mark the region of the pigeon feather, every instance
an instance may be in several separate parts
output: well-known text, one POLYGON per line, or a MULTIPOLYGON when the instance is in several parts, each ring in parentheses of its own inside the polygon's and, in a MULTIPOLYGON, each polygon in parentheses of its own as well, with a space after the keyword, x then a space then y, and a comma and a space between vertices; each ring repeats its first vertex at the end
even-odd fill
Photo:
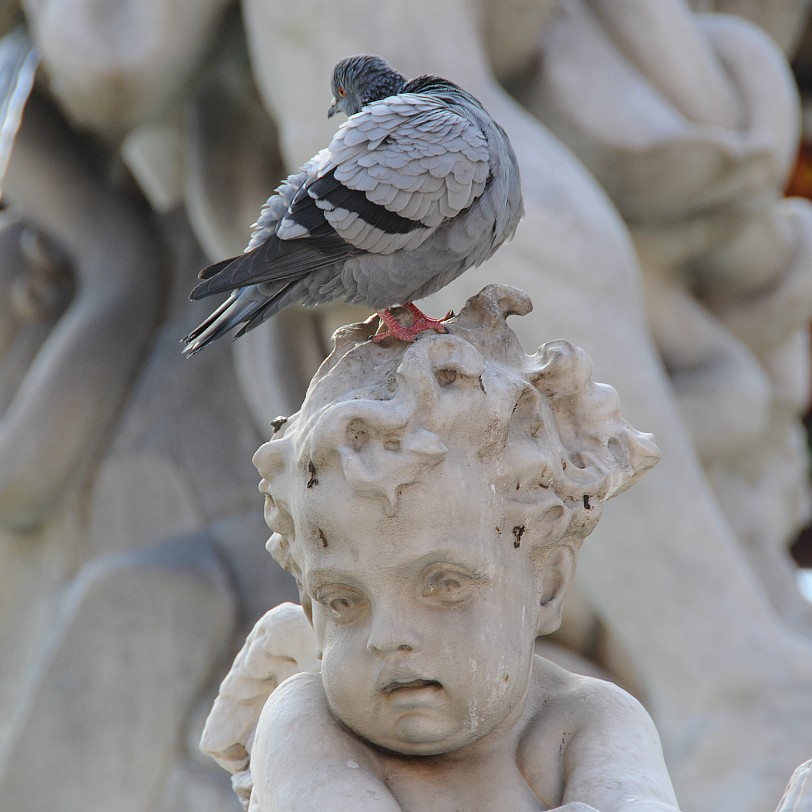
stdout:
POLYGON ((513 234, 523 213, 518 165, 507 136, 474 97, 450 81, 431 75, 407 81, 381 58, 364 55, 343 60, 335 67, 332 84, 336 100, 327 115, 341 109, 349 115, 329 145, 283 182, 263 206, 244 254, 205 267, 191 295, 192 300, 230 291, 229 298, 185 338, 185 354, 191 355, 239 325, 238 336, 295 302, 312 306, 338 299, 379 309, 414 301, 435 292, 469 268, 480 264, 513 234))

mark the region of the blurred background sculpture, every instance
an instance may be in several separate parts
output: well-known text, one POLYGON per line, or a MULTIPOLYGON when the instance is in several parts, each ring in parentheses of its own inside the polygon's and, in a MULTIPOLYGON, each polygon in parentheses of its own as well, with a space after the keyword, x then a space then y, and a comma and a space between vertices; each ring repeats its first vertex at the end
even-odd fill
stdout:
MULTIPOLYGON (((193 754, 206 706, 238 639, 269 606, 296 594, 265 559, 250 458, 272 417, 294 412, 335 328, 358 313, 288 311, 235 344, 184 363, 177 343, 208 311, 185 300, 199 266, 241 251, 259 205, 284 175, 314 153, 333 130, 326 118, 331 67, 348 53, 380 53, 405 74, 436 72, 469 88, 507 130, 519 158, 527 214, 514 240, 494 258, 424 303, 437 316, 495 279, 528 290, 537 310, 516 329, 526 346, 565 335, 590 353, 597 378, 612 381, 631 421, 654 432, 664 455, 658 469, 609 509, 584 555, 558 640, 635 692, 655 719, 682 807, 746 812, 773 808, 792 770, 812 753, 812 625, 786 547, 806 520, 808 488, 800 418, 809 397, 807 324, 812 310, 809 205, 781 194, 797 148, 801 109, 785 56, 802 46, 808 2, 757 3, 618 0, 456 0, 382 5, 371 0, 172 3, 161 0, 117 3, 101 14, 90 0, 28 0, 0 6, 5 31, 22 22, 39 52, 40 68, 7 163, 0 268, 0 587, 0 796, 13 808, 105 809, 138 810, 219 810, 234 802, 226 781, 193 754)), ((12 79, 31 67, 25 47, 7 39, 12 79)), ((7 94, 18 100, 26 82, 14 80, 7 94)))

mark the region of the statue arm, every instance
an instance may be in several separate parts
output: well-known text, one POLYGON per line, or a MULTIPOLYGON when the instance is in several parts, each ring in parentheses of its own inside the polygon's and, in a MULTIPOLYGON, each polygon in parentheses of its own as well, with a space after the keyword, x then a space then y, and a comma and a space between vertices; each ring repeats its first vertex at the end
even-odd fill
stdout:
POLYGON ((289 678, 273 692, 261 715, 251 755, 251 768, 254 784, 250 808, 251 812, 293 812, 317 809, 323 812, 398 812, 401 808, 381 779, 370 751, 334 719, 329 710, 320 674, 300 673, 289 678))
POLYGON ((615 685, 596 680, 589 680, 582 689, 575 692, 573 706, 576 716, 575 732, 565 747, 562 756, 565 785, 563 803, 579 801, 592 805, 601 812, 680 812, 664 761, 658 734, 651 719, 639 702, 615 685))
POLYGON ((92 461, 120 409, 160 314, 160 266, 145 212, 108 184, 86 158, 88 144, 69 127, 58 111, 36 95, 29 99, 4 186, 13 205, 30 221, 60 244, 74 263, 76 294, 33 361, 0 422, 0 523, 12 527, 30 527, 40 522, 92 461))

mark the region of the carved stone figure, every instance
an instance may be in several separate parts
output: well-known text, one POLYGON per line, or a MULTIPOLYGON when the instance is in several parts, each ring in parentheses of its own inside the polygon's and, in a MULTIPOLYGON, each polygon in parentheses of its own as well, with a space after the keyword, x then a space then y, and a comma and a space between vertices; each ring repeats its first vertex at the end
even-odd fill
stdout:
POLYGON ((787 549, 809 514, 805 433, 800 422, 809 398, 807 325, 812 313, 812 205, 806 200, 782 196, 797 153, 800 111, 797 92, 782 53, 764 32, 742 19, 721 15, 694 15, 680 3, 641 4, 574 1, 563 6, 538 40, 548 60, 522 90, 521 100, 574 151, 606 189, 628 225, 640 257, 651 329, 699 454, 719 502, 770 597, 785 619, 807 633, 812 632, 812 608, 799 593, 787 549), (598 96, 606 107, 600 117, 592 113, 598 96), (666 28, 680 37, 660 35, 666 28))
MULTIPOLYGON (((651 436, 634 431, 620 416, 615 390, 593 382, 586 354, 565 341, 548 342, 533 356, 525 355, 504 318, 530 312, 529 299, 514 288, 489 285, 448 324, 449 336, 422 337, 409 349, 399 341, 376 347, 367 323, 338 331, 335 349, 314 378, 303 406, 255 456, 272 536, 267 547, 297 581, 304 611, 313 624, 322 674, 302 673, 285 681, 264 708, 251 749, 252 810, 320 809, 340 802, 355 809, 540 809, 580 802, 615 810, 631 795, 662 810, 677 808, 656 735, 647 714, 632 698, 611 684, 573 675, 534 654, 535 638, 557 628, 581 543, 597 524, 605 500, 623 491, 660 458, 651 436)), ((218 756, 248 751, 245 728, 218 756)), ((227 720, 232 701, 219 706, 208 730, 227 720)), ((245 676, 251 651, 235 668, 245 676)))
POLYGON ((244 542, 262 538, 261 522, 252 506, 253 481, 249 458, 259 438, 238 395, 228 353, 218 353, 193 368, 177 354, 178 338, 201 315, 188 308, 187 280, 202 261, 199 249, 182 215, 154 219, 142 199, 125 191, 102 170, 104 156, 71 127, 48 99, 38 92, 29 99, 3 188, 14 208, 5 213, 0 242, 5 260, 0 277, 0 638, 0 806, 80 812, 115 808, 124 812, 218 810, 231 801, 229 790, 187 745, 187 730, 203 722, 196 709, 212 682, 243 614, 249 623, 271 603, 296 594, 288 577, 263 566, 261 546, 244 542), (182 402, 218 379, 220 397, 195 398, 200 408, 182 402), (40 777, 32 782, 31 765, 36 762, 40 777))
MULTIPOLYGON (((7 802, 82 810, 109 808, 87 764, 103 772, 120 810, 219 810, 225 802, 184 748, 184 734, 200 721, 193 708, 239 613, 248 625, 272 601, 251 547, 262 534, 245 488, 253 489, 245 455, 271 416, 295 410, 336 326, 353 319, 346 311, 290 312, 235 345, 234 364, 223 350, 191 367, 178 364, 177 342, 204 314, 184 301, 201 258, 179 213, 167 219, 166 209, 184 204, 198 240, 212 261, 242 249, 257 207, 280 177, 310 155, 333 130, 324 117, 330 68, 339 58, 362 51, 380 53, 411 73, 435 71, 468 87, 508 129, 520 162, 528 216, 505 252, 425 305, 439 315, 494 278, 520 285, 534 296, 537 316, 515 325, 527 347, 565 334, 589 351, 599 377, 618 386, 631 419, 655 432, 665 456, 657 470, 609 509, 582 557, 559 639, 590 655, 636 692, 656 720, 677 794, 688 808, 759 812, 772 806, 790 771, 812 753, 812 643, 787 629, 806 627, 784 573, 765 598, 766 575, 780 560, 786 535, 804 511, 795 418, 805 385, 805 351, 792 329, 808 317, 805 215, 777 193, 794 138, 793 92, 779 54, 735 18, 693 18, 680 0, 602 2, 415 0, 409 4, 313 0, 284 4, 244 0, 222 28, 224 2, 195 3, 194 21, 185 5, 156 0, 108 4, 102 20, 95 0, 26 0, 23 9, 44 61, 10 165, 3 200, 66 259, 65 267, 25 246, 26 275, 57 266, 73 295, 38 323, 17 320, 19 300, 4 299, 0 330, 0 511, 3 517, 0 581, 0 796, 7 802), (645 216, 647 193, 661 202, 683 178, 670 167, 700 128, 723 159, 714 194, 740 185, 750 203, 741 208, 732 193, 712 219, 682 230, 679 207, 649 256, 630 216, 629 197, 612 192, 626 225, 589 169, 547 129, 521 89, 547 87, 569 61, 544 32, 566 29, 574 9, 594 25, 583 33, 608 47, 587 56, 617 82, 617 62, 626 63, 626 85, 578 97, 590 120, 610 124, 646 84, 658 110, 676 100, 684 114, 666 167, 633 155, 625 167, 649 167, 652 179, 626 190, 645 216), (737 261, 777 284, 738 300, 725 322, 676 270, 647 260, 687 241, 729 273, 738 296, 737 261), (177 614, 151 595, 170 596, 182 570, 204 609, 177 614), (706 411, 723 419, 697 426, 694 409, 734 390, 750 406, 706 411), (155 696, 169 662, 187 677, 168 706, 155 696), (708 450, 755 436, 758 454, 708 460, 708 450), (731 316, 762 340, 777 326, 788 341, 780 352, 758 350, 731 316), (743 528, 765 552, 756 574, 742 553, 743 528), (120 147, 154 210, 149 212, 115 157, 120 147), (650 14, 644 42, 631 37, 637 13, 650 14), (118 585, 154 584, 131 594, 142 602, 122 602, 118 585), (131 752, 150 755, 140 774, 132 769, 131 752), (113 644, 131 629, 125 657, 113 644), (737 43, 755 58, 749 75, 737 43), (726 247, 729 215, 738 237, 726 247), (213 451, 209 437, 231 435, 213 451), (149 624, 156 615, 180 624, 149 624)), ((806 2, 695 1, 695 7, 762 10, 782 44, 792 42, 806 2)), ((656 133, 658 121, 642 115, 636 135, 656 133)), ((3 251, 18 237, 3 231, 3 251)))
MULTIPOLYGON (((565 14, 568 4, 511 3, 508 18, 502 5, 450 0, 439 13, 429 1, 388 8, 385 17, 373 1, 351 0, 339 7, 321 0, 300 3, 294 15, 276 5, 244 0, 248 39, 259 90, 278 124, 283 155, 294 166, 327 136, 302 121, 317 121, 323 113, 316 89, 343 54, 378 51, 407 72, 429 71, 461 80, 505 127, 520 161, 526 216, 513 241, 481 269, 471 271, 433 297, 435 312, 444 313, 472 290, 498 278, 529 291, 537 305, 538 323, 523 320, 515 329, 525 346, 533 346, 540 337, 568 336, 591 354, 598 377, 612 381, 623 394, 631 419, 653 430, 665 455, 656 472, 611 509, 597 531, 602 542, 588 546, 581 558, 576 592, 587 611, 573 613, 583 622, 565 630, 565 639, 598 656, 638 692, 656 720, 677 794, 687 807, 758 811, 773 806, 792 770, 812 751, 812 705, 804 685, 812 676, 812 644, 793 633, 768 600, 713 489, 647 323, 643 277, 630 233, 593 178, 539 119, 522 110, 497 81, 492 63, 513 88, 538 65, 553 72, 555 55, 540 47, 545 29, 565 14), (509 66, 487 57, 509 54, 509 66), (515 44, 505 32, 522 30, 515 44), (306 31, 312 48, 300 48, 306 31)), ((645 4, 631 0, 623 3, 595 3, 608 19, 631 20, 644 8, 657 24, 646 27, 649 61, 638 70, 656 71, 660 52, 677 61, 672 77, 690 103, 702 105, 707 89, 691 80, 696 64, 684 56, 668 20, 676 20, 701 54, 707 51, 682 3, 645 4)), ((267 331, 268 358, 274 358, 289 336, 280 324, 267 331)), ((593 122, 604 119, 604 95, 596 93, 581 101, 593 122)), ((258 394, 256 382, 248 382, 249 402, 262 405, 278 397, 271 387, 258 394)), ((781 527, 771 523, 765 544, 779 546, 787 529, 781 509, 781 527)), ((793 494, 802 490, 794 451, 781 473, 792 467, 793 494)), ((235 353, 262 357, 256 346, 237 347, 235 353)), ((776 99, 792 96, 784 86, 775 91, 776 99)), ((733 18, 730 29, 741 33, 744 23, 733 18)), ((764 190, 764 200, 774 199, 775 185, 764 190)), ((765 42, 748 28, 749 41, 765 42)), ((774 126, 789 133, 789 121, 774 126)), ((756 391, 771 401, 769 388, 756 391)), ((633 101, 636 85, 625 88, 633 101)), ((784 83, 787 73, 771 73, 784 83)))

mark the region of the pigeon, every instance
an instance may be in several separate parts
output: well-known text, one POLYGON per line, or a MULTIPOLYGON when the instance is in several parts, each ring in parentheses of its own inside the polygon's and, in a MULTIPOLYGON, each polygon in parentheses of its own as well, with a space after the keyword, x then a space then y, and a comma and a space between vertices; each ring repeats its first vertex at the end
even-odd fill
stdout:
POLYGON ((245 253, 210 265, 199 273, 200 283, 191 291, 190 299, 231 292, 223 304, 185 338, 184 354, 190 356, 239 325, 235 339, 295 302, 309 307, 336 300, 367 306, 377 311, 381 324, 374 341, 390 336, 409 342, 425 329, 446 332, 442 322, 425 315, 412 303, 439 290, 469 268, 479 265, 513 235, 524 212, 518 164, 507 135, 472 95, 450 81, 430 74, 408 80, 380 57, 365 54, 341 59, 332 74, 333 99, 327 117, 342 111, 347 117, 329 144, 281 184, 262 207, 245 253), (411 324, 403 325, 390 310, 398 304, 412 313, 411 324))

